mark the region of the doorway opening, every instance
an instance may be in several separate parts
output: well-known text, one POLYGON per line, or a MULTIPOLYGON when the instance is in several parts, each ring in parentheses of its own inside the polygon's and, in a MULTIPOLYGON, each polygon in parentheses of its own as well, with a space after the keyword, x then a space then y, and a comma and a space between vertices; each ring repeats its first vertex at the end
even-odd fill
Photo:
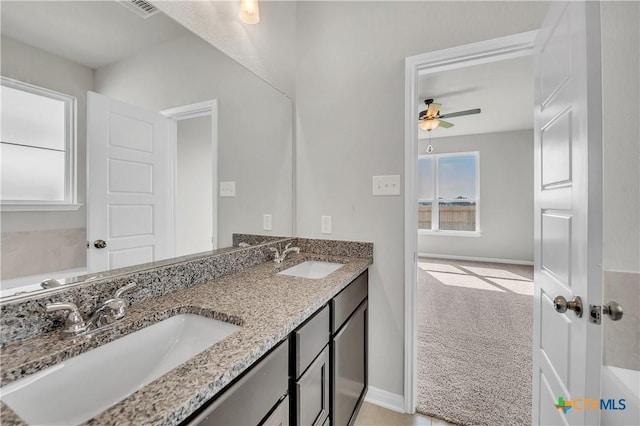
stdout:
MULTIPOLYGON (((483 107, 482 101, 490 95, 482 94, 482 87, 473 84, 476 75, 469 67, 476 69, 498 62, 522 62, 523 57, 530 65, 536 31, 406 58, 406 107, 405 180, 406 184, 405 227, 405 274, 406 280, 405 305, 405 412, 414 413, 418 404, 419 381, 424 378, 418 359, 420 341, 421 301, 425 296, 434 298, 433 291, 458 292, 471 301, 477 296, 468 294, 476 291, 491 298, 501 292, 501 297, 523 297, 523 305, 531 306, 530 293, 532 285, 531 266, 482 264, 477 261, 507 261, 533 264, 532 217, 526 238, 529 248, 526 254, 504 254, 510 242, 503 242, 503 251, 486 254, 481 248, 483 243, 492 247, 500 245, 490 239, 501 232, 489 229, 493 223, 482 216, 482 211, 493 210, 498 198, 480 188, 490 180, 510 184, 508 173, 500 174, 502 165, 490 159, 515 155, 512 145, 503 153, 497 139, 520 139, 522 147, 533 161, 533 133, 531 123, 527 130, 519 131, 496 128, 493 133, 475 131, 484 134, 473 138, 457 130, 466 128, 464 121, 470 118, 451 119, 455 127, 430 132, 427 138, 420 139, 418 124, 419 105, 429 97, 442 104, 441 114, 446 115, 449 110, 483 107), (429 156, 444 168, 449 157, 471 152, 477 156, 478 178, 482 182, 436 182, 441 175, 434 172, 434 190, 424 201, 419 158, 429 156), (446 74, 466 74, 467 88, 444 83, 446 74), (466 91, 478 95, 474 105, 455 105, 456 96, 466 91), (469 194, 445 194, 453 186, 457 192, 477 184, 477 191, 468 190, 469 194), (427 96, 420 84, 422 76, 431 76, 431 81, 424 85, 430 92, 427 96), (425 291, 419 291, 420 285, 426 285, 425 291), (489 275, 479 272, 493 270, 489 275)), ((480 312, 475 306, 455 306, 450 300, 436 302, 448 306, 449 312, 474 310, 480 312)), ((425 413, 457 422, 465 422, 461 419, 433 411, 425 413)), ((529 212, 533 211, 533 193, 525 196, 529 212)), ((480 120, 491 120, 489 108, 478 115, 480 120)), ((530 319, 524 333, 529 336, 533 333, 530 319)), ((487 330, 495 329, 497 337, 501 334, 498 322, 493 329, 489 323, 487 330)), ((459 349, 478 353, 482 349, 466 347, 459 349)), ((529 384, 525 384, 530 394, 530 368, 526 367, 529 384)), ((443 348, 432 340, 431 350, 443 348)), ((532 160, 527 175, 533 180, 532 160)), ((509 200, 503 197, 504 209, 508 209, 509 200)), ((531 73, 527 82, 529 89, 533 86, 531 73)), ((531 349, 530 342, 527 351, 530 365, 531 349)), ((478 341, 485 345, 492 336, 478 341)), ((462 320, 475 317, 460 314, 462 320)), ((468 380, 471 376, 462 374, 461 379, 468 380)), ((447 376, 447 380, 456 382, 457 378, 447 376)), ((477 303, 495 303, 488 300, 481 302, 476 298, 477 303)), ((495 396, 483 395, 488 401, 495 396)), ((530 317, 533 310, 525 308, 530 317)), ((442 343, 452 344, 443 337, 442 343)), ((518 368, 515 360, 511 368, 518 368)), ((454 402, 456 395, 449 395, 454 402)))
POLYGON ((175 257, 212 250, 218 248, 217 211, 217 168, 217 147, 218 143, 217 132, 217 99, 161 111, 163 115, 170 119, 170 143, 172 154, 172 186, 174 197, 173 207, 175 246, 175 257))

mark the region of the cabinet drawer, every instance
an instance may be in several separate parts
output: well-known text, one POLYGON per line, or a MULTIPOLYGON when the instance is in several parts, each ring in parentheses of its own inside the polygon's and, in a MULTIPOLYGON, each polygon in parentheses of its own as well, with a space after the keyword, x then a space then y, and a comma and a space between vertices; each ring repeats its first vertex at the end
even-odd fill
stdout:
POLYGON ((189 425, 217 425, 238 426, 257 425, 288 390, 288 341, 282 343, 226 391, 198 416, 189 423, 189 425))
POLYGON ((330 337, 330 330, 329 326, 330 320, 330 310, 328 306, 325 306, 303 325, 296 330, 293 334, 295 349, 295 379, 301 376, 310 364, 327 344, 330 337))
POLYGON ((347 319, 363 300, 367 297, 368 291, 368 270, 363 272, 363 273, 331 300, 332 311, 331 320, 331 332, 336 333, 347 319))

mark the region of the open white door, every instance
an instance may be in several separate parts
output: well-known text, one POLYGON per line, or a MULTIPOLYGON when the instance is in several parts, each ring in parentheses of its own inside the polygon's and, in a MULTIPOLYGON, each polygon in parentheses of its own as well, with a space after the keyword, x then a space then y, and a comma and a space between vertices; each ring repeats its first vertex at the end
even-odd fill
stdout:
POLYGON ((88 183, 88 237, 89 241, 88 270, 92 272, 114 269, 171 257, 173 253, 171 179, 172 173, 169 144, 169 120, 157 112, 147 111, 89 91, 88 98, 87 129, 88 183), (107 244, 101 248, 100 240, 107 244))
POLYGON ((593 407, 593 401, 600 399, 601 342, 601 326, 589 323, 589 305, 602 305, 602 176, 600 40, 600 19, 598 2, 553 2, 536 42, 534 58, 535 68, 535 264, 533 425, 586 425, 599 424, 599 408, 593 407), (564 313, 563 301, 556 296, 563 296, 568 303, 580 298, 582 305, 581 316, 576 313, 577 307, 571 302, 564 313))

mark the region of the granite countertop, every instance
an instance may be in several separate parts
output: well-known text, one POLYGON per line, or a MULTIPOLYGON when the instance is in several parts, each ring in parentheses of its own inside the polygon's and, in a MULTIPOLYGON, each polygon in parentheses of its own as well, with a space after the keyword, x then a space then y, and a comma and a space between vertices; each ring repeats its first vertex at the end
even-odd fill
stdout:
MULTIPOLYGON (((1 384, 6 384, 166 318, 179 313, 195 313, 241 325, 239 330, 85 423, 93 425, 176 425, 216 394, 327 302, 361 273, 372 263, 370 258, 341 257, 301 253, 292 256, 280 265, 269 262, 190 288, 174 292, 150 301, 130 307, 126 317, 115 326, 94 334, 91 338, 81 338, 74 340, 61 340, 55 332, 5 347, 0 353, 2 369, 1 384), (319 260, 343 263, 345 265, 322 280, 278 275, 277 272, 306 260, 319 260)), ((25 424, 3 403, 1 414, 3 425, 25 424)))

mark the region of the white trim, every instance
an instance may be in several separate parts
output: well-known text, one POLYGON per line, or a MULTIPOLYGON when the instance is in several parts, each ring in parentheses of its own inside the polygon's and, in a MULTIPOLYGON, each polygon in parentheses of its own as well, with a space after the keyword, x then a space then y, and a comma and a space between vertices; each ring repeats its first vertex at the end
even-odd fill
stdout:
POLYGON ((427 258, 444 259, 457 260, 472 261, 483 262, 498 263, 520 265, 526 265, 531 266, 535 263, 533 261, 517 260, 512 259, 490 258, 467 256, 445 255, 440 254, 424 253, 418 253, 418 258, 427 258))
POLYGON ((38 211, 76 211, 80 209, 84 204, 55 204, 25 203, 21 204, 15 203, 17 204, 0 204, 0 211, 5 212, 15 212, 38 211))
POLYGON ((404 412, 415 413, 417 386, 416 378, 417 354, 416 299, 417 273, 416 263, 417 253, 417 207, 416 174, 418 130, 417 116, 414 112, 418 110, 418 75, 465 67, 530 55, 533 53, 533 45, 538 31, 536 30, 452 48, 405 58, 405 235, 405 326, 404 347, 405 351, 404 374, 404 412))
POLYGON ((401 395, 392 393, 372 386, 368 386, 367 393, 365 397, 365 401, 372 404, 394 411, 401 413, 404 413, 404 397, 401 395))
POLYGON ((482 237, 482 232, 478 231, 462 231, 442 230, 438 230, 418 229, 418 235, 431 236, 452 237, 482 237))
POLYGON ((215 99, 169 109, 161 111, 161 114, 172 120, 170 137, 171 151, 172 158, 171 163, 173 175, 171 189, 171 193, 173 209, 171 228, 174 253, 175 253, 175 243, 176 225, 175 218, 177 178, 177 127, 176 122, 180 120, 205 116, 209 116, 211 120, 212 172, 212 209, 213 213, 212 224, 212 236, 211 241, 213 250, 218 247, 218 103, 215 99))

